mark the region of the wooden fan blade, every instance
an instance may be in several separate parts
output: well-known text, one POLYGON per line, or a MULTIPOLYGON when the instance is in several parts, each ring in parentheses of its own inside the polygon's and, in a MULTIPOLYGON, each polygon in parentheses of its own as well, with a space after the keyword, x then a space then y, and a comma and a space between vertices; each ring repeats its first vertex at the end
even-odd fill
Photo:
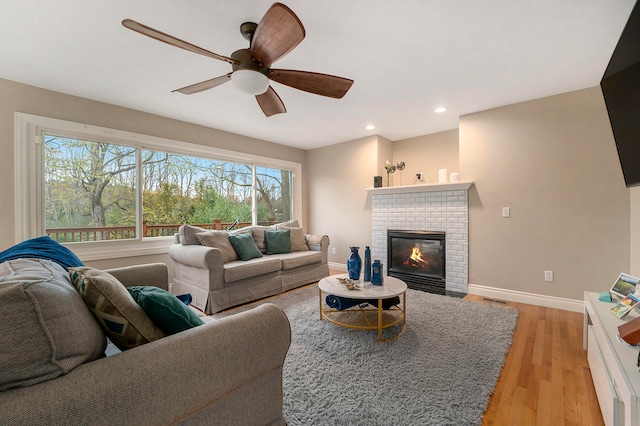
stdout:
POLYGON ((286 109, 281 99, 272 87, 269 87, 266 92, 262 94, 256 95, 256 99, 259 105, 266 116, 269 117, 276 114, 282 113, 286 113, 286 109))
POLYGON ((272 80, 291 87, 311 93, 323 96, 340 99, 345 95, 352 85, 354 81, 346 78, 325 74, 294 70, 289 70, 271 69, 269 77, 272 80))
POLYGON ((185 94, 192 94, 196 93, 213 88, 230 81, 232 73, 228 73, 228 74, 198 83, 178 89, 171 91, 174 92, 179 92, 185 94))
POLYGON ((262 66, 269 67, 274 62, 285 55, 300 43, 305 38, 305 31, 301 22, 294 12, 286 6, 280 3, 274 3, 266 13, 258 25, 253 37, 251 47, 252 57, 259 62, 262 66))
POLYGON ((130 19, 126 19, 122 21, 122 25, 127 28, 170 45, 184 49, 202 55, 227 62, 231 64, 239 64, 239 62, 226 56, 219 55, 197 46, 145 25, 130 19))

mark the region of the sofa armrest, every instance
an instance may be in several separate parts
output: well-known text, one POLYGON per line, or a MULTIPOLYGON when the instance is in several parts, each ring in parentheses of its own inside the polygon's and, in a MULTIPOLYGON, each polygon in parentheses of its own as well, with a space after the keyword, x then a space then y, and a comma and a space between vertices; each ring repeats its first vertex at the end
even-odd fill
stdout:
POLYGON ((204 269, 223 268, 224 262, 222 252, 218 248, 199 245, 184 245, 177 243, 179 244, 172 244, 169 248, 169 257, 176 262, 189 266, 204 269))
POLYGON ((0 409, 7 424, 131 424, 148 425, 175 424, 181 422, 214 425, 282 424, 282 366, 291 341, 290 325, 284 311, 272 304, 265 304, 250 310, 179 333, 112 356, 81 365, 64 376, 29 387, 16 388, 0 393, 0 409))
MULTIPOLYGON (((223 288, 224 286, 224 263, 222 251, 216 248, 199 245, 192 245, 172 244, 169 248, 169 256, 175 262, 174 275, 174 282, 181 282, 200 289, 206 292, 223 288)), ((200 307, 197 303, 194 304, 204 311, 205 309, 206 296, 200 307)))
POLYGON ((150 286, 152 285, 167 290, 169 289, 168 267, 163 263, 153 263, 151 264, 145 264, 109 269, 105 271, 111 274, 127 287, 134 286, 150 286))
POLYGON ((305 234, 305 238, 310 250, 318 251, 322 251, 322 263, 325 264, 328 262, 328 249, 330 242, 328 235, 314 234, 305 234))

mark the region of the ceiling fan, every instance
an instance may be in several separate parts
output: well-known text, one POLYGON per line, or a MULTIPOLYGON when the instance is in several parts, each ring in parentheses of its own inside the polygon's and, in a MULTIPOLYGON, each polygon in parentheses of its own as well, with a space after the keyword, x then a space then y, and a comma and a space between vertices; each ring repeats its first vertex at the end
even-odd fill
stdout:
POLYGON ((232 67, 232 72, 215 78, 174 90, 184 94, 192 94, 213 88, 232 80, 240 90, 255 95, 257 102, 267 117, 287 111, 284 104, 276 92, 269 84, 269 79, 306 92, 338 99, 343 97, 353 84, 353 80, 332 75, 296 70, 274 69, 270 66, 296 47, 305 37, 304 27, 293 11, 283 4, 275 2, 268 10, 259 24, 247 21, 240 26, 241 35, 250 42, 250 48, 237 50, 228 57, 214 53, 130 19, 122 20, 122 26, 171 45, 212 58, 228 62, 232 67))

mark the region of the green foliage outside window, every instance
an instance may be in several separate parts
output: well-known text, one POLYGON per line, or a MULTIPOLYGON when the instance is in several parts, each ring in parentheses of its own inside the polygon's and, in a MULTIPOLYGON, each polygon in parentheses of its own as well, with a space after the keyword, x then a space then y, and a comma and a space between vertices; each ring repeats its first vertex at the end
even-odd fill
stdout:
MULTIPOLYGON (((51 229, 97 228, 101 231, 82 240, 135 238, 136 211, 137 187, 141 186, 144 225, 179 225, 184 223, 201 224, 211 223, 212 219, 221 219, 224 224, 236 221, 251 223, 253 198, 255 193, 257 222, 287 220, 291 218, 291 171, 255 166, 255 189, 254 187, 254 165, 147 150, 107 143, 88 141, 45 134, 44 176, 45 184, 45 224, 48 234, 51 229), (128 228, 127 234, 118 228, 128 228), (138 156, 142 167, 137 168, 138 156)), ((57 240, 76 241, 78 237, 71 232, 57 240)))

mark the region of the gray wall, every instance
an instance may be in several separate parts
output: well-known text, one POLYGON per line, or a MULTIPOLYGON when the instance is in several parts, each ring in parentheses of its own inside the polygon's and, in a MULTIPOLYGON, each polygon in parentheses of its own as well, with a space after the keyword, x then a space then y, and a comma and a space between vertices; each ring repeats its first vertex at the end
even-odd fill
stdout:
MULTIPOLYGON (((455 130, 393 142, 391 148, 394 161, 405 161, 407 165, 402 180, 402 184, 412 184, 412 177, 418 170, 427 174, 427 183, 437 183, 437 169, 444 168, 459 172, 461 179, 476 182, 470 191, 469 246, 470 270, 469 283, 523 292, 581 300, 584 290, 599 291, 606 289, 619 272, 630 270, 630 191, 625 187, 603 99, 599 87, 578 91, 502 107, 461 117, 459 132, 455 130), (549 284, 544 281, 544 270, 554 270, 555 281, 549 284), (501 217, 501 207, 511 207, 512 218, 505 219, 501 217)), ((310 202, 310 226, 329 234, 339 253, 329 261, 346 263, 346 245, 371 243, 364 240, 370 228, 370 205, 365 188, 372 186, 370 174, 388 159, 365 154, 355 149, 363 141, 353 141, 308 152, 310 182, 321 181, 324 189, 319 193, 312 187, 310 202), (338 199, 338 206, 349 206, 348 227, 343 211, 335 206, 338 199), (337 158, 341 165, 351 167, 347 173, 334 166, 337 158), (378 161, 368 165, 364 161, 378 161)), ((376 140, 364 148, 377 153, 376 140)), ((640 241, 640 223, 636 222, 636 242, 640 241)))
MULTIPOLYGON (((303 221, 307 231, 327 233, 337 254, 328 257, 335 264, 345 264, 349 245, 366 246, 371 242, 371 207, 366 188, 373 187, 373 175, 385 175, 383 165, 386 160, 403 161, 408 165, 404 171, 393 176, 394 185, 412 184, 416 171, 425 172, 428 183, 436 183, 439 167, 459 172, 462 179, 476 182, 470 194, 470 283, 552 296, 581 299, 583 290, 601 291, 619 272, 626 271, 640 276, 640 220, 629 212, 640 210, 640 188, 625 189, 601 93, 597 87, 480 112, 461 117, 460 129, 393 142, 378 135, 309 151, 305 151, 102 103, 58 93, 0 79, 0 173, 3 201, 0 205, 0 250, 14 244, 14 198, 13 129, 14 111, 107 127, 303 163, 303 221), (543 281, 543 270, 554 270, 556 281, 550 284, 543 281), (502 220, 499 209, 504 206, 511 206, 512 218, 502 220)), ((93 262, 98 268, 153 261, 168 261, 166 255, 93 262)))
POLYGON ((494 109, 465 116, 460 118, 460 167, 462 174, 476 182, 470 193, 470 283, 513 290, 581 300, 583 290, 598 291, 606 290, 618 273, 629 270, 630 226, 629 192, 624 183, 601 91, 597 87, 494 109), (554 270, 555 282, 549 283, 544 281, 544 270, 554 270), (506 219, 501 217, 501 207, 511 207, 511 217, 506 219))
MULTIPOLYGON (((6 80, 0 78, 0 145, 2 154, 0 158, 0 171, 2 202, 0 206, 0 251, 15 243, 14 180, 14 113, 20 112, 127 131, 235 151, 296 162, 303 164, 303 213, 300 219, 304 224, 306 220, 306 198, 305 181, 306 151, 171 119, 42 89, 6 80)), ((91 262, 91 266, 108 267, 155 261, 170 262, 167 255, 162 255, 109 261, 91 262)))

